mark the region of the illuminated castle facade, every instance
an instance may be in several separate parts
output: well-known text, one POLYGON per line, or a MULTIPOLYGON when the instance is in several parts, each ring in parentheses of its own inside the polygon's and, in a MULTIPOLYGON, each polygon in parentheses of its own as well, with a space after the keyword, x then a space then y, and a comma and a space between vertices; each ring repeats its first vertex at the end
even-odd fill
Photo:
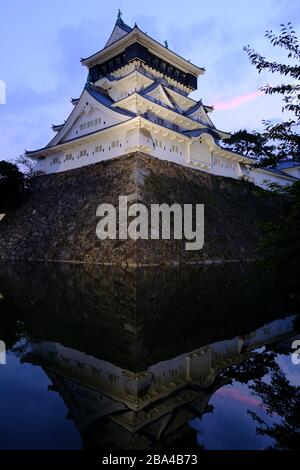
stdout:
POLYGON ((273 182, 283 185, 292 184, 296 177, 284 171, 255 168, 253 159, 222 148, 220 142, 230 135, 216 128, 209 116, 213 108, 193 99, 189 95, 197 89, 197 77, 204 74, 204 69, 193 64, 169 49, 167 43, 162 45, 141 30, 136 25, 132 28, 125 24, 119 12, 115 26, 103 49, 87 58, 81 60, 82 64, 88 68, 88 79, 79 99, 72 99, 74 108, 64 124, 52 126, 55 136, 46 147, 34 151, 26 152, 28 156, 37 160, 36 171, 42 174, 62 172, 137 151, 214 174, 237 179, 247 179, 264 188, 273 182))

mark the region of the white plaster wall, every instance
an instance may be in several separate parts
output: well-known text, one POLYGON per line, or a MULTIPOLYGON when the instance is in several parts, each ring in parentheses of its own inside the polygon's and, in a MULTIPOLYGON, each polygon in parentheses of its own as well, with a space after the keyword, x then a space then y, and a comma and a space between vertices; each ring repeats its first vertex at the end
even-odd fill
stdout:
POLYGON ((295 316, 290 316, 289 318, 276 320, 247 335, 244 344, 247 349, 252 349, 258 347, 263 344, 267 343, 272 340, 273 341, 277 338, 285 335, 293 331, 293 327, 295 316))
MULTIPOLYGON (((129 144, 132 149, 134 145, 141 145, 141 139, 134 135, 129 139, 125 130, 119 132, 114 128, 105 135, 90 136, 89 141, 84 143, 74 141, 60 151, 55 151, 43 160, 38 161, 35 170, 47 173, 54 173, 73 169, 123 155, 127 152, 129 144), (95 147, 102 144, 102 152, 95 153, 95 147), (113 148, 112 141, 120 140, 118 146, 113 148), (86 155, 80 158, 80 150, 86 150, 86 155), (66 155, 72 153, 72 160, 66 161, 66 155), (59 159, 58 163, 52 163, 55 156, 59 159)), ((148 152, 155 157, 225 177, 231 177, 237 179, 241 177, 243 172, 238 161, 233 160, 214 154, 210 157, 210 152, 207 145, 195 142, 191 146, 191 163, 188 162, 188 143, 182 142, 176 139, 172 139, 168 136, 163 136, 163 130, 145 137, 142 143, 149 148, 148 152), (198 164, 206 164, 206 167, 196 166, 198 164)), ((264 189, 269 189, 268 183, 275 182, 281 185, 292 184, 293 182, 279 175, 268 173, 256 168, 252 168, 248 179, 264 189)), ((94 116, 98 116, 95 112, 94 116)))
POLYGON ((153 138, 155 145, 152 152, 152 155, 160 159, 182 164, 187 164, 187 144, 176 141, 162 135, 163 134, 157 133, 159 134, 154 134, 153 138))
POLYGON ((289 168, 282 170, 280 171, 282 171, 287 174, 287 175, 292 176, 299 179, 300 177, 300 169, 299 167, 295 167, 293 168, 289 168))
POLYGON ((194 161, 202 163, 210 166, 211 164, 211 152, 208 146, 204 144, 199 142, 193 141, 191 145, 190 146, 190 155, 191 161, 194 161))
POLYGON ((239 162, 231 159, 228 159, 219 155, 218 155, 213 152, 212 159, 212 164, 211 169, 212 173, 218 175, 227 177, 238 178, 241 176, 241 172, 239 164, 239 162))
POLYGON ((211 344, 209 346, 212 351, 213 355, 213 365, 217 365, 221 361, 228 359, 232 356, 239 355, 243 344, 243 340, 239 337, 236 337, 230 340, 222 341, 211 344))
POLYGON ((73 169, 119 156, 125 153, 124 147, 125 135, 124 131, 108 135, 107 136, 95 137, 87 143, 73 143, 72 147, 67 147, 59 152, 56 152, 48 156, 44 160, 40 160, 35 167, 35 171, 41 171, 47 173, 54 173, 73 169), (112 142, 119 139, 119 146, 112 148, 112 142), (101 145, 103 149, 101 152, 95 152, 95 147, 101 145), (86 156, 80 157, 80 150, 86 150, 86 156), (72 154, 72 160, 66 160, 66 154, 72 154), (53 158, 59 157, 59 163, 53 163, 53 158))
POLYGON ((113 118, 111 114, 98 110, 94 107, 90 113, 82 113, 76 121, 72 127, 66 134, 61 141, 63 142, 82 136, 90 132, 93 132, 111 126, 120 122, 120 119, 113 118), (96 125, 94 124, 90 127, 80 131, 80 125, 91 121, 95 122, 95 119, 101 118, 101 123, 96 125))
POLYGON ((289 180, 283 176, 277 175, 274 173, 264 171, 259 168, 251 168, 249 179, 252 182, 258 186, 264 189, 269 189, 269 184, 274 183, 284 186, 293 184, 293 181, 289 180))

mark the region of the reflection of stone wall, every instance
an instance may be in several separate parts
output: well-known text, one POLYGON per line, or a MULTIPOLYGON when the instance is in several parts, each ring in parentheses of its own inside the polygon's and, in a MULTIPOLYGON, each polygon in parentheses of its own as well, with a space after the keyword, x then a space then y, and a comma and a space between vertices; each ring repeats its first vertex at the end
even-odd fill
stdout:
POLYGON ((124 270, 111 272, 111 268, 107 267, 95 268, 85 266, 45 263, 15 263, 0 266, 0 291, 5 299, 0 309, 7 311, 6 320, 9 330, 18 330, 16 324, 12 326, 12 318, 27 325, 25 329, 31 337, 60 341, 64 344, 95 354, 99 353, 108 357, 113 356, 116 362, 123 360, 132 364, 135 360, 136 355, 134 342, 136 333, 134 328, 136 315, 135 306, 135 277, 134 272, 124 270))
POLYGON ((158 440, 161 445, 178 437, 177 432, 186 433, 188 429, 188 421, 196 416, 200 417, 205 413, 210 396, 229 380, 221 373, 251 357, 251 350, 294 334, 294 315, 281 320, 276 320, 248 334, 206 345, 200 348, 152 365, 142 372, 135 373, 103 360, 53 342, 42 341, 29 343, 28 350, 22 353, 22 360, 41 366, 45 371, 53 383, 53 389, 61 394, 81 434, 86 436, 91 441, 90 430, 97 431, 98 446, 102 446, 109 441, 113 448, 125 439, 124 448, 152 447, 158 440), (151 435, 152 439, 145 438, 151 435))
POLYGON ((3 296, 0 307, 4 320, 1 324, 1 330, 10 345, 17 341, 16 332, 24 332, 32 338, 57 342, 104 359, 134 371, 142 370, 155 363, 218 340, 248 333, 265 322, 288 315, 292 310, 287 302, 288 290, 279 289, 275 279, 262 278, 251 264, 202 267, 193 266, 182 268, 149 268, 129 270, 95 266, 48 263, 15 263, 0 264, 0 291, 3 296))
POLYGON ((0 257, 9 257, 109 263, 149 264, 176 261, 184 262, 223 259, 244 259, 254 256, 254 250, 261 235, 259 224, 273 219, 280 214, 283 198, 263 191, 251 184, 208 174, 172 163, 141 154, 129 155, 66 172, 38 177, 27 200, 16 212, 6 216, 0 224, 0 257), (203 250, 191 252, 185 250, 184 241, 164 240, 139 240, 135 242, 131 240, 112 240, 98 241, 95 231, 97 222, 96 207, 103 202, 117 204, 119 195, 139 193, 139 199, 148 204, 153 203, 205 204, 205 244, 203 250))

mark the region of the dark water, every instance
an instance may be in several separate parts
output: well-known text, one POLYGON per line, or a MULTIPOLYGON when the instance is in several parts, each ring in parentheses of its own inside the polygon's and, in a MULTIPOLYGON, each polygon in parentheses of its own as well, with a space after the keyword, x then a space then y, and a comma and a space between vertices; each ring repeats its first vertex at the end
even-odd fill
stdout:
POLYGON ((292 344, 300 331, 297 298, 278 276, 260 274, 252 265, 237 265, 124 271, 96 267, 21 263, 0 264, 0 339, 6 343, 6 364, 0 366, 0 449, 78 449, 82 448, 115 449, 232 449, 299 448, 300 394, 300 366, 292 362, 292 344))

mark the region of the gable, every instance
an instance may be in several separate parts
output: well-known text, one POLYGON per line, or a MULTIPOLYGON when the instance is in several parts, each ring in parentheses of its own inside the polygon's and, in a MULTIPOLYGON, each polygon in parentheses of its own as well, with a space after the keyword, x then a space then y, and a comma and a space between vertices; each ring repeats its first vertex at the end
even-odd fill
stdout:
POLYGON ((162 86, 163 85, 158 85, 158 86, 149 92, 144 94, 145 97, 150 97, 156 101, 164 104, 170 107, 175 110, 175 109, 174 105, 170 99, 167 95, 162 86))
POLYGON ((193 119, 196 120, 197 120, 206 124, 209 126, 215 127, 214 125, 208 116, 206 111, 205 110, 203 105, 200 106, 200 107, 193 112, 189 114, 188 113, 188 117, 193 119))
POLYGON ((66 133, 60 141, 63 142, 91 133, 118 123, 121 121, 111 116, 110 111, 101 110, 98 108, 91 106, 88 110, 84 109, 74 122, 70 129, 66 133))
POLYGON ((105 46, 106 47, 112 44, 121 38, 128 34, 129 33, 125 31, 118 25, 116 25, 113 30, 105 46))
POLYGON ((184 113, 185 112, 197 103, 192 99, 168 88, 167 91, 176 107, 184 113))
POLYGON ((121 114, 116 110, 106 106, 97 100, 85 89, 82 94, 77 104, 69 116, 63 127, 47 146, 51 147, 71 139, 82 136, 106 127, 128 120, 128 116, 121 114), (95 119, 100 119, 100 122, 95 123, 95 119), (93 124, 87 124, 93 120, 93 124), (86 124, 86 126, 80 127, 82 124, 86 124))

